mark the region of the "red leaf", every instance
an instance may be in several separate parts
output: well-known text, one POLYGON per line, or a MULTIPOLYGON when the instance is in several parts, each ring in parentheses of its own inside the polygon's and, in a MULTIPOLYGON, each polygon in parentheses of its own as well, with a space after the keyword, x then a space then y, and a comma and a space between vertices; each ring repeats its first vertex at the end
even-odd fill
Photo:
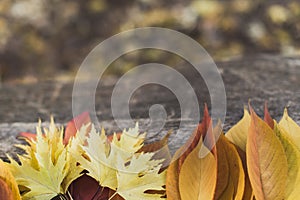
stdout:
POLYGON ((78 130, 83 126, 81 125, 85 125, 91 122, 90 116, 88 112, 83 112, 83 113, 77 116, 70 121, 68 123, 66 127, 65 133, 64 136, 64 144, 68 144, 70 138, 76 135, 77 131, 78 130))

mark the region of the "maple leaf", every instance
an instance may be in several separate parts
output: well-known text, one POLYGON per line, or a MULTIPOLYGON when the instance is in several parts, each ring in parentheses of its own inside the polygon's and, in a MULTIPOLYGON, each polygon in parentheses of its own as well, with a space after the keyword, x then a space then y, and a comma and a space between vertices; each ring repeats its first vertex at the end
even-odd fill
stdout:
POLYGON ((66 190, 61 185, 68 172, 69 168, 67 150, 63 143, 63 128, 57 128, 52 117, 49 129, 44 129, 44 137, 43 135, 40 122, 37 128, 37 135, 36 140, 28 140, 30 146, 23 145, 19 145, 19 147, 25 150, 26 154, 18 156, 21 164, 19 165, 16 161, 9 157, 10 162, 8 166, 15 178, 19 188, 23 188, 21 191, 22 199, 37 199, 41 200, 43 199, 48 200, 64 192, 66 190))
MULTIPOLYGON (((70 138, 74 137, 79 129, 84 125, 91 123, 91 121, 90 116, 88 112, 84 112, 77 116, 67 123, 66 129, 64 133, 63 143, 66 145, 69 142, 70 138)), ((23 138, 29 140, 36 140, 37 135, 33 133, 25 132, 21 132, 18 136, 18 138, 23 138)))
POLYGON ((125 130, 123 132, 119 137, 115 134, 110 142, 106 135, 103 128, 99 134, 96 130, 93 125, 87 139, 87 145, 82 145, 82 147, 86 156, 76 154, 75 157, 82 167, 89 172, 86 174, 97 180, 102 187, 107 187, 115 191, 114 196, 118 194, 126 199, 130 196, 133 197, 138 194, 139 194, 148 199, 154 199, 158 196, 154 194, 143 194, 147 190, 163 190, 162 186, 165 184, 165 173, 158 173, 162 160, 152 160, 154 153, 136 153, 142 148, 146 134, 139 134, 138 125, 136 127, 131 129, 125 130))
POLYGON ((160 167, 161 166, 157 164, 162 161, 151 161, 151 159, 154 154, 150 153, 140 153, 142 154, 133 155, 128 166, 121 157, 118 157, 118 163, 117 182, 117 186, 116 193, 126 199, 134 200, 147 199, 151 200, 152 199, 160 199, 162 195, 160 194, 148 194, 144 191, 151 190, 158 190, 156 191, 164 190, 163 186, 165 185, 165 178, 166 174, 165 172, 159 173, 160 167))

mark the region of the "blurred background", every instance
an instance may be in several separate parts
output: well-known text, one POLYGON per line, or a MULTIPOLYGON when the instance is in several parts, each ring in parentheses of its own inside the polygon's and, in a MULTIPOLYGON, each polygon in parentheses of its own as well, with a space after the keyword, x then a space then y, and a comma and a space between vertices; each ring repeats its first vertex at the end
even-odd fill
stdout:
MULTIPOLYGON (((153 26, 164 27, 177 30, 190 36, 201 44, 215 60, 225 60, 233 57, 257 54, 279 54, 287 56, 298 56, 300 52, 300 1, 265 1, 241 0, 219 1, 183 0, 102 0, 0 0, 0 76, 1 82, 33 82, 54 79, 68 80, 75 76, 76 71, 87 54, 99 43, 109 37, 122 31, 138 27, 153 26)), ((136 51, 124 56, 112 64, 107 73, 118 75, 138 64, 154 61, 169 65, 176 63, 176 56, 154 50, 140 52, 136 51)))

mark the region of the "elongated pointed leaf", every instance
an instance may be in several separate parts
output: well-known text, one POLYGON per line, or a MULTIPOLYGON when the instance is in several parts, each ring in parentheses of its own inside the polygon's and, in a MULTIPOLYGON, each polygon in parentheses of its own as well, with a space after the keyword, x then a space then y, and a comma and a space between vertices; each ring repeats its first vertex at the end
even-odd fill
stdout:
POLYGON ((267 103, 265 103, 264 114, 264 121, 272 128, 270 129, 274 129, 274 121, 269 112, 267 105, 267 103))
POLYGON ((288 167, 287 185, 286 188, 285 199, 290 200, 295 200, 299 199, 300 193, 300 189, 299 191, 300 185, 300 152, 288 134, 280 125, 276 124, 275 123, 275 128, 274 130, 277 136, 281 142, 284 148, 287 159, 288 167))
POLYGON ((229 142, 227 138, 222 134, 221 134, 216 144, 218 160, 218 164, 217 183, 216 188, 215 195, 214 199, 218 200, 219 199, 238 200, 242 200, 244 191, 245 181, 245 177, 242 162, 236 149, 233 144, 229 142))
POLYGON ((250 108, 251 114, 251 121, 247 143, 246 151, 248 171, 250 180, 254 193, 256 200, 279 200, 284 199, 285 195, 285 189, 287 182, 287 174, 288 168, 287 159, 283 147, 271 128, 262 120, 255 113, 252 108, 250 108))
POLYGON ((186 144, 183 147, 182 151, 184 151, 180 157, 178 161, 178 164, 179 172, 186 158, 193 150, 197 145, 199 141, 200 137, 203 137, 206 143, 205 145, 210 148, 211 146, 213 150, 211 150, 213 154, 216 154, 214 146, 215 142, 213 132, 212 121, 208 111, 207 105, 205 103, 204 111, 204 115, 201 122, 190 137, 186 144))
POLYGON ((284 114, 282 118, 279 123, 279 125, 285 129, 286 131, 292 138, 299 150, 300 150, 300 128, 296 122, 290 117, 289 117, 287 109, 285 109, 284 112, 284 114))
MULTIPOLYGON (((168 168, 167 167, 166 184, 166 189, 167 199, 170 200, 180 200, 180 194, 178 182, 179 182, 179 172, 178 163, 178 159, 174 160, 172 160, 168 168)), ((182 150, 183 150, 183 147, 182 147, 174 154, 174 158, 176 158, 180 155, 182 150)))
POLYGON ((242 119, 227 132, 225 136, 233 143, 236 145, 245 152, 246 150, 247 137, 251 119, 249 114, 247 110, 245 108, 244 110, 244 115, 242 119))
POLYGON ((182 200, 192 200, 213 199, 216 185, 217 171, 217 162, 213 154, 204 146, 201 138, 198 144, 194 150, 188 155, 185 161, 182 166, 179 176, 179 185, 180 195, 182 200), (205 152, 204 157, 199 154, 201 154, 200 149, 206 149, 209 153, 205 152))
POLYGON ((252 188, 249 177, 248 172, 246 161, 246 152, 245 152, 239 148, 239 147, 235 145, 236 148, 240 158, 242 162, 243 167, 245 176, 245 184, 243 196, 242 200, 253 200, 254 196, 252 188))

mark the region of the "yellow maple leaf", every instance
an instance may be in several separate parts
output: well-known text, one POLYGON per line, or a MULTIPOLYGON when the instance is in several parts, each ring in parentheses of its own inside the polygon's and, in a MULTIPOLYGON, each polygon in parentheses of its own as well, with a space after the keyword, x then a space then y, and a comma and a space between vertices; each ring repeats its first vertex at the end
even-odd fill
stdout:
POLYGON ((160 169, 162 160, 152 160, 154 153, 137 153, 139 149, 143 146, 145 134, 139 134, 138 125, 135 128, 124 130, 119 139, 114 134, 112 141, 109 142, 103 128, 99 134, 93 126, 87 138, 87 145, 82 145, 82 147, 86 156, 78 155, 78 153, 76 158, 82 167, 88 171, 88 175, 97 180, 102 187, 107 187, 117 192, 114 195, 118 194, 126 199, 157 199, 160 195, 143 193, 147 190, 164 190, 162 186, 165 185, 165 173, 157 173, 160 169))
POLYGON ((10 163, 7 165, 15 178, 19 188, 23 188, 22 195, 22 199, 31 199, 48 200, 64 192, 66 189, 62 187, 62 183, 68 172, 69 168, 68 160, 69 160, 67 149, 63 143, 63 128, 58 129, 55 125, 52 117, 49 129, 44 129, 44 136, 42 130, 40 122, 37 128, 37 139, 28 141, 30 146, 20 145, 18 146, 26 151, 26 155, 19 155, 21 166, 9 156, 10 163))

